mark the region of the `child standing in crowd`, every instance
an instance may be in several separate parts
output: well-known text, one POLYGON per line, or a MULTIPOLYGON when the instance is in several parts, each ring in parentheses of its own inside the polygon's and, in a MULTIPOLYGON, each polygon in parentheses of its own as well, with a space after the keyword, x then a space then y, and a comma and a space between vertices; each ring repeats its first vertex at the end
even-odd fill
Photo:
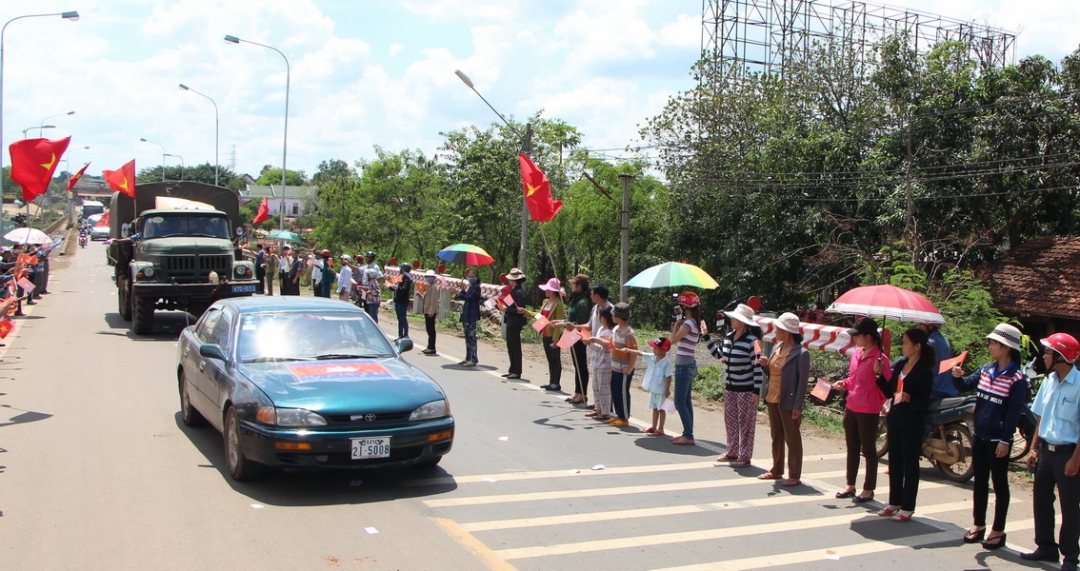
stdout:
POLYGON ((671 387, 674 371, 671 363, 667 358, 671 345, 671 340, 661 337, 654 341, 648 341, 649 345, 654 348, 654 353, 650 354, 630 349, 625 350, 636 355, 641 355, 647 364, 647 368, 643 378, 642 388, 650 392, 648 407, 652 412, 652 424, 644 433, 663 437, 666 413, 663 409, 664 400, 669 398, 671 393, 671 387))
POLYGON ((612 314, 615 325, 612 333, 611 356, 611 388, 614 411, 617 418, 607 421, 615 427, 625 427, 629 425, 628 419, 630 415, 630 387, 636 359, 636 355, 625 350, 628 349, 636 350, 638 346, 636 335, 628 323, 631 313, 629 304, 621 302, 614 306, 612 314))
POLYGON ((611 378, 612 369, 610 349, 611 338, 614 325, 611 306, 597 310, 597 322, 590 339, 590 348, 591 352, 590 363, 592 369, 594 410, 586 416, 606 421, 610 418, 609 414, 612 409, 611 378))

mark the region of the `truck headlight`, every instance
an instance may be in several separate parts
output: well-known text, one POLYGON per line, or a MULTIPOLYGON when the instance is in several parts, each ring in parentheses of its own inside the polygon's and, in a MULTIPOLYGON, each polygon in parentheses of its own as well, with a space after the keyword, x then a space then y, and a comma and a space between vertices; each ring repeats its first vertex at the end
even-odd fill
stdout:
POLYGON ((244 265, 237 265, 234 270, 237 277, 241 277, 250 276, 252 272, 250 268, 244 265))
POLYGON ((143 275, 146 277, 153 277, 154 273, 154 268, 152 267, 147 267, 142 270, 143 275))

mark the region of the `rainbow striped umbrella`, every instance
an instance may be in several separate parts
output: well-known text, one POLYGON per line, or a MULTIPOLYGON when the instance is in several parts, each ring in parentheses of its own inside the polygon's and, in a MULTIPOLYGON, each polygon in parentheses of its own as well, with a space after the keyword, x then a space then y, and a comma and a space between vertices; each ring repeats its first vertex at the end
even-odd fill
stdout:
POLYGON ((625 283, 626 287, 655 288, 685 286, 695 287, 705 289, 714 289, 720 286, 708 273, 695 265, 675 262, 667 262, 649 268, 641 272, 625 283))
POLYGON ((491 264, 495 261, 485 250, 477 246, 468 244, 456 244, 443 249, 437 253, 437 257, 441 260, 450 263, 469 265, 486 265, 491 264))

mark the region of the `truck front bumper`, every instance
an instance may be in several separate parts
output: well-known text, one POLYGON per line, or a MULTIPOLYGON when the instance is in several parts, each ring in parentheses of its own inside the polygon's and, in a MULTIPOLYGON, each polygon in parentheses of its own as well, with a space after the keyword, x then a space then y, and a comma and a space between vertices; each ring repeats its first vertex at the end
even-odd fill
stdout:
POLYGON ((134 282, 132 294, 139 297, 173 298, 178 297, 217 299, 233 297, 249 296, 257 292, 258 280, 238 280, 218 284, 204 283, 178 284, 165 284, 142 282, 134 282))

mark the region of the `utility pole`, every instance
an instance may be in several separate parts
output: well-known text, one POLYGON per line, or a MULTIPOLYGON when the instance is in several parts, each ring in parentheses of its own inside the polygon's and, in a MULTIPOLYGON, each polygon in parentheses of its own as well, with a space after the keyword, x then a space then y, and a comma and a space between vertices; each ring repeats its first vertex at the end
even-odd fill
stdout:
POLYGON ((620 174, 619 177, 622 181, 623 187, 621 214, 621 236, 620 259, 620 285, 619 298, 620 302, 627 302, 627 289, 625 284, 628 280, 629 233, 630 184, 635 176, 627 174, 620 174))
MULTIPOLYGON (((518 266, 524 274, 528 274, 527 265, 528 229, 529 214, 527 203, 524 193, 522 193, 522 211, 521 232, 519 258, 518 266)), ((531 123, 527 123, 524 138, 522 145, 523 153, 527 156, 531 156, 531 140, 533 133, 531 123)))

